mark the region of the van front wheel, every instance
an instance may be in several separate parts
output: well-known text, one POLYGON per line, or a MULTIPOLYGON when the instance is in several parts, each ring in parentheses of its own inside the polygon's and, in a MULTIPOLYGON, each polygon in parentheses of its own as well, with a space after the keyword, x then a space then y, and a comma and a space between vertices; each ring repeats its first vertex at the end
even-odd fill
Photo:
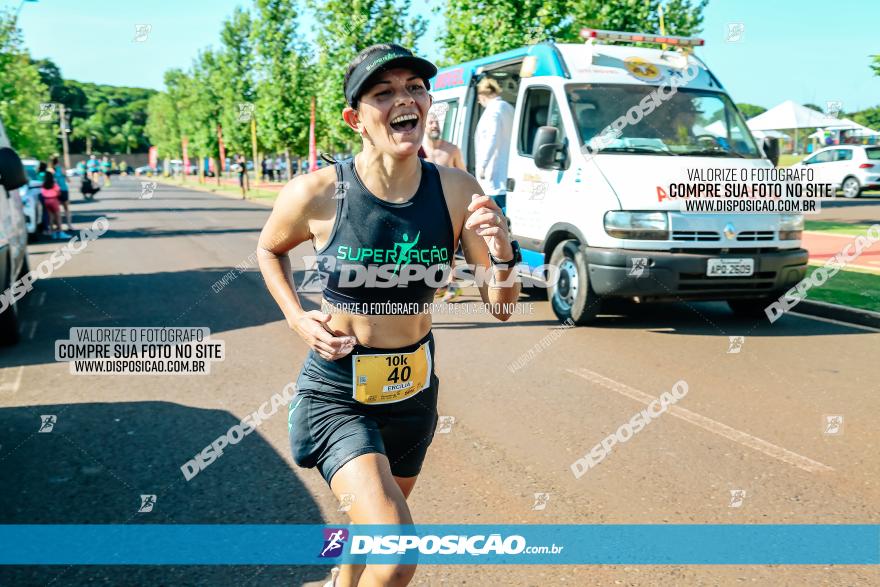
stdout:
POLYGON ((560 321, 581 325, 592 322, 600 310, 600 299, 592 289, 588 277, 588 266, 586 256, 576 240, 566 240, 558 244, 550 257, 550 263, 555 269, 558 274, 558 279, 551 283, 547 292, 554 313, 560 321))

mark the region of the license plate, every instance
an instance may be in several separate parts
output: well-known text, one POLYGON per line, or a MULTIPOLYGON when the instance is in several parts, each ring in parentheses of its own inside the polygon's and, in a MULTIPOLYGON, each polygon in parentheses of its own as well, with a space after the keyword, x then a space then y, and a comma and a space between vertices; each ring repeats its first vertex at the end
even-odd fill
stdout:
POLYGON ((742 277, 754 275, 754 259, 750 258, 717 258, 708 260, 707 269, 707 277, 742 277))

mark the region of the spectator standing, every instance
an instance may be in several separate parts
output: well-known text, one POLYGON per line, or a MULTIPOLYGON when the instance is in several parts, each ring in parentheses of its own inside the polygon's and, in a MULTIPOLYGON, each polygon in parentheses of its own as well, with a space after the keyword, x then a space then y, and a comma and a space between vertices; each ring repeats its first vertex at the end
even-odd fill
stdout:
POLYGON ((73 232, 69 202, 69 188, 65 174, 57 156, 52 159, 52 165, 55 176, 55 180, 60 190, 59 201, 63 210, 63 219, 66 223, 68 231, 73 232))
POLYGON ((504 212, 506 208, 506 190, 509 149, 513 122, 514 108, 501 97, 501 87, 493 78, 485 78, 477 84, 477 98, 484 110, 478 122, 475 135, 476 171, 477 177, 486 194, 490 196, 504 212))

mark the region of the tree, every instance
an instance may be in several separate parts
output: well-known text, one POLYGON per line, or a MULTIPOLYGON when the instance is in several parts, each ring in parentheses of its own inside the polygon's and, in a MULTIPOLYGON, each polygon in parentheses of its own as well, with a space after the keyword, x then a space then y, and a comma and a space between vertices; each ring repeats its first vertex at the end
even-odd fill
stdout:
POLYGON ((293 0, 256 0, 256 18, 254 24, 252 40, 256 49, 258 72, 257 76, 255 113, 259 139, 263 146, 273 152, 285 152, 289 161, 289 151, 304 153, 307 147, 312 79, 309 68, 309 56, 304 38, 297 31, 296 23, 298 16, 293 0))
POLYGON ((873 62, 870 66, 873 71, 875 75, 880 76, 880 54, 874 55, 872 57, 873 62))
POLYGON ((71 124, 73 137, 85 140, 85 153, 92 153, 96 142, 106 142, 105 131, 106 130, 105 123, 98 117, 94 115, 88 118, 72 119, 71 124))
POLYGON ((112 136, 111 141, 125 150, 126 154, 130 154, 132 148, 137 147, 139 140, 139 134, 133 122, 130 120, 124 123, 120 126, 115 126, 111 128, 112 136))
MULTIPOLYGON (((150 98, 147 108, 147 123, 145 127, 145 132, 151 144, 156 146, 161 157, 180 158, 181 148, 181 135, 177 107, 168 92, 160 92, 150 98)), ((167 84, 168 73, 166 73, 166 86, 167 84)))
POLYGON ((763 113, 768 110, 764 107, 746 103, 737 103, 736 105, 742 114, 746 119, 750 119, 763 113))
POLYGON ((876 130, 880 131, 880 106, 869 108, 851 114, 847 117, 855 122, 876 130))
POLYGON ((47 106, 51 101, 49 90, 41 80, 38 68, 31 61, 29 55, 22 45, 21 33, 17 26, 16 19, 10 11, 0 13, 0 115, 12 146, 23 155, 29 155, 40 158, 47 158, 55 151, 58 126, 58 118, 53 106, 47 106))
POLYGON ((687 36, 696 33, 702 24, 703 11, 709 0, 617 0, 613 2, 605 0, 496 0, 489 2, 478 0, 448 0, 445 10, 446 29, 440 38, 448 62, 460 62, 501 52, 541 40, 554 40, 560 42, 581 42, 580 30, 585 27, 636 32, 660 32, 660 7, 662 3, 666 34, 687 36))
POLYGON ((221 32, 222 47, 219 63, 217 92, 220 98, 220 118, 218 122, 222 125, 224 142, 231 151, 247 152, 250 148, 251 142, 250 124, 245 120, 250 104, 254 104, 256 100, 254 76, 255 60, 253 34, 253 22, 249 12, 237 7, 232 16, 224 22, 221 32))

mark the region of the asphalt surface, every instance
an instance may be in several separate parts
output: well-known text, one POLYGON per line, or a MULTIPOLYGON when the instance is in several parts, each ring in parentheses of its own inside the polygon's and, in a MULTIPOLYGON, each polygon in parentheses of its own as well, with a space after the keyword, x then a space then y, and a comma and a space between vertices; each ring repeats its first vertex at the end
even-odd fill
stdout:
POLYGON ((849 200, 839 196, 834 201, 821 203, 821 210, 819 214, 806 216, 806 220, 817 220, 834 222, 874 224, 880 221, 880 192, 866 192, 858 198, 849 200))
MULTIPOLYGON (((545 300, 523 298, 525 312, 504 323, 463 309, 479 297, 467 289, 458 313, 435 316, 441 415, 456 418, 449 433, 437 434, 410 503, 417 523, 791 523, 880 523, 879 393, 875 357, 880 337, 876 331, 789 314, 774 324, 736 320, 722 303, 643 305, 621 304, 592 327, 560 330, 545 300), (655 397, 683 378, 690 389, 677 410, 663 415, 577 480, 569 466, 641 409, 645 395, 655 397), (842 433, 825 435, 825 415, 844 415, 842 433), (513 374, 507 366, 532 348, 535 355, 513 374), (544 510, 535 510, 535 493, 550 493, 544 510), (730 336, 744 336, 739 353, 730 353, 730 336), (746 491, 740 507, 730 507, 733 490, 746 491)), ((182 464, 295 378, 308 347, 289 330, 264 286, 252 256, 268 208, 247 202, 160 185, 151 199, 141 199, 139 182, 120 178, 93 203, 73 202, 75 224, 81 229, 102 215, 110 220, 110 231, 37 285, 23 301, 24 341, 0 354, 0 523, 341 523, 347 520, 316 471, 296 468, 290 455, 285 414, 280 412, 188 483, 179 471, 182 464), (227 359, 212 366, 210 376, 71 376, 67 364, 54 361, 54 340, 66 338, 72 326, 205 326, 226 344, 227 359), (211 286, 241 262, 251 266, 217 293, 211 286), (158 495, 153 512, 138 513, 141 493, 158 495), (45 413, 58 417, 52 433, 36 433, 45 413)), ((413 585, 868 585, 880 582, 877 567, 853 566, 421 566, 413 585)), ((0 567, 1 585, 300 585, 327 577, 326 567, 0 567)), ((60 244, 47 242, 31 246, 32 268, 60 244)), ((294 252, 298 278, 307 244, 294 252)))

